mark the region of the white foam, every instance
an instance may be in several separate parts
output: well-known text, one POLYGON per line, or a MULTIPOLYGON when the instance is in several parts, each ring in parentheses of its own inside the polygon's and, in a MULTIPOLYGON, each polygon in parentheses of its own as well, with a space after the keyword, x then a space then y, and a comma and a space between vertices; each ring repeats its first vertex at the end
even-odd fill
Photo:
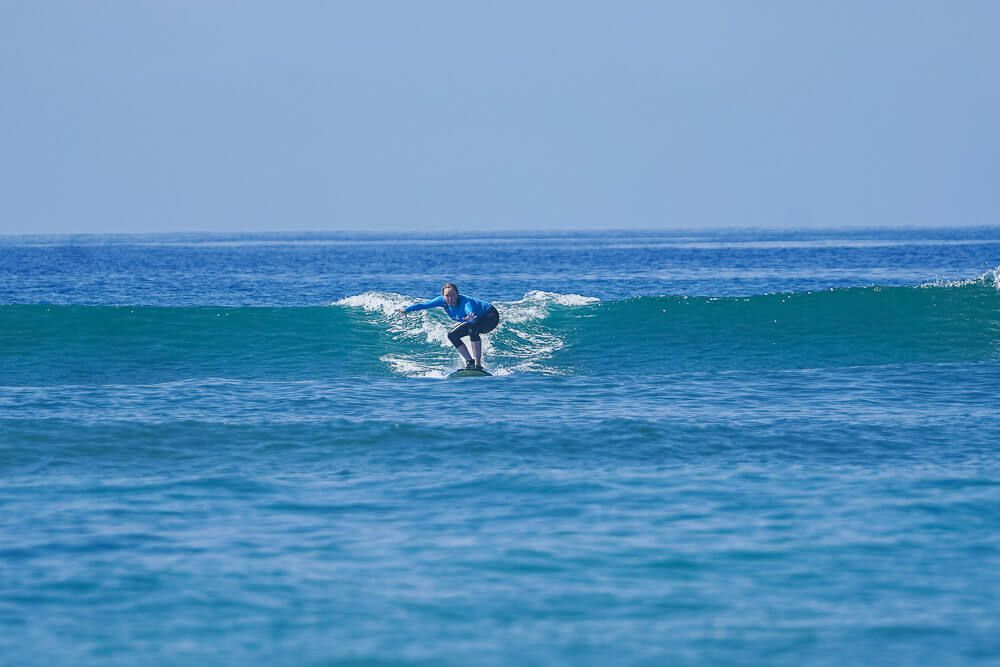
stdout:
POLYGON ((565 341, 554 332, 545 326, 544 321, 549 315, 551 306, 574 307, 591 305, 599 302, 599 298, 573 294, 564 294, 535 290, 527 292, 519 301, 497 303, 502 315, 501 323, 495 333, 501 333, 505 344, 504 349, 498 355, 504 363, 494 374, 512 374, 522 372, 561 375, 566 372, 546 363, 558 351, 565 346, 565 341))
POLYGON ((394 372, 407 377, 418 378, 445 378, 451 370, 435 366, 412 359, 400 356, 389 355, 385 355, 379 359, 386 362, 394 372))
POLYGON ((945 287, 963 287, 978 284, 988 285, 1000 290, 1000 267, 987 271, 975 278, 970 279, 950 280, 949 281, 941 280, 921 284, 920 287, 926 288, 945 287))
POLYGON ((554 305, 573 307, 591 305, 600 301, 598 298, 574 294, 565 294, 555 293, 538 290, 528 291, 519 301, 505 302, 499 302, 503 319, 515 323, 519 323, 546 318, 549 313, 549 306, 554 305))
POLYGON ((980 279, 987 283, 991 282, 996 289, 1000 289, 1000 266, 999 266, 989 271, 988 271, 981 276, 980 279))
POLYGON ((397 293, 385 292, 366 292, 358 295, 349 296, 331 303, 333 305, 361 308, 366 312, 380 312, 384 315, 390 316, 400 309, 417 301, 397 293))
POLYGON ((583 306, 600 302, 600 298, 574 294, 565 294, 555 293, 538 290, 533 290, 528 292, 522 297, 522 301, 550 301, 562 306, 583 306))

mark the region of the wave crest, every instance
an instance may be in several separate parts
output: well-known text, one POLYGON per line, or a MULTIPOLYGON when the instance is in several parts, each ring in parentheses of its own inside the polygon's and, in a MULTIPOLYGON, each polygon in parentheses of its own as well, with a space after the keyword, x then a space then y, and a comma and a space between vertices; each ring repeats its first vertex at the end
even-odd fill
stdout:
MULTIPOLYGON (((498 301, 501 325, 484 339, 485 362, 495 374, 660 374, 684 371, 805 368, 922 363, 993 362, 1000 360, 1000 269, 969 283, 912 287, 874 287, 736 297, 648 296, 601 302, 589 297, 533 291, 514 301, 498 301)), ((306 308, 239 307, 235 308, 0 305, 0 383, 10 385, 87 382, 161 382, 204 377, 306 380, 328 375, 369 376, 380 373, 416 377, 442 377, 459 364, 446 335, 454 325, 439 308, 401 316, 398 309, 415 301, 409 296, 387 292, 368 292, 336 300, 334 307, 306 308)))

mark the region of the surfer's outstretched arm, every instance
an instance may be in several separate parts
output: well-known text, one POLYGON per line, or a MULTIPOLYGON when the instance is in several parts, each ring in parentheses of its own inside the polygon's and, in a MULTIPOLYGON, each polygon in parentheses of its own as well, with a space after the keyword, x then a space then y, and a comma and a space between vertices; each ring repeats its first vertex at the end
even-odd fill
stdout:
POLYGON ((414 304, 401 309, 399 312, 404 313, 413 312, 436 307, 442 307, 446 304, 443 296, 439 296, 427 302, 414 304))

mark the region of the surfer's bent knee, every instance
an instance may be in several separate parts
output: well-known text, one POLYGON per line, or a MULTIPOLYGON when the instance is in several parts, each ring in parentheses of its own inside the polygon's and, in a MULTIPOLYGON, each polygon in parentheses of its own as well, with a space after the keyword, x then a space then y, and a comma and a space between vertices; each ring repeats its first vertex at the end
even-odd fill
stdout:
POLYGON ((451 343, 457 348, 463 347, 463 343, 461 339, 466 333, 465 329, 468 329, 468 323, 463 323, 454 328, 448 333, 448 337, 451 343))

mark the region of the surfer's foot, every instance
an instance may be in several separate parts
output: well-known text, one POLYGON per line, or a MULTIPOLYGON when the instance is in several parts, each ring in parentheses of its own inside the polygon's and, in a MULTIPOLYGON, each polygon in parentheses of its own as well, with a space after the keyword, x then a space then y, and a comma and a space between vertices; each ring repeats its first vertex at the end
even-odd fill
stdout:
POLYGON ((468 360, 467 362, 466 369, 475 369, 480 368, 481 370, 481 367, 477 367, 477 366, 474 361, 475 360, 468 360))
POLYGON ((481 364, 474 364, 472 367, 475 369, 473 370, 482 371, 484 370, 481 364))

